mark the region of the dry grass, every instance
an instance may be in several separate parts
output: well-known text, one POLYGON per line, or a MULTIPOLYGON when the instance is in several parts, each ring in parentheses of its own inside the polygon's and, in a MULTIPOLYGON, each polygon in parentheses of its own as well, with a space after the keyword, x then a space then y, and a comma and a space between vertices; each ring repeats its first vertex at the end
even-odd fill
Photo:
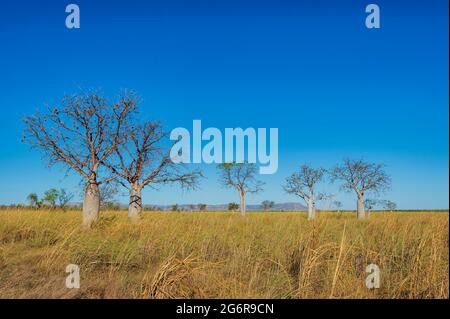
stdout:
POLYGON ((83 231, 79 228, 80 212, 11 210, 0 211, 0 298, 7 298, 420 298, 449 298, 449 216, 447 212, 373 213, 369 220, 357 221, 352 213, 320 213, 315 221, 307 221, 304 213, 250 213, 244 219, 235 213, 145 213, 140 224, 129 224, 125 212, 104 212, 92 231, 83 231), (79 264, 81 271, 81 289, 65 289, 65 266, 70 263, 79 264), (381 288, 373 290, 365 287, 366 265, 376 263, 381 268, 381 288))

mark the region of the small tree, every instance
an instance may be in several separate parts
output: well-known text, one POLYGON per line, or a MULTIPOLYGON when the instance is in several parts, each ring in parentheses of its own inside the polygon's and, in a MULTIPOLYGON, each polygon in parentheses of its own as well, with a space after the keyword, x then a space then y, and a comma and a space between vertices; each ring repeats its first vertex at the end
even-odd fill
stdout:
POLYGON ((202 203, 201 203, 197 205, 200 212, 201 211, 206 211, 207 207, 207 205, 202 203))
POLYGON ((395 202, 389 200, 385 200, 383 203, 383 206, 385 210, 389 210, 391 212, 397 209, 397 206, 395 202))
POLYGON ((236 203, 232 202, 233 203, 229 203, 228 206, 228 210, 231 211, 236 211, 239 207, 240 206, 236 203))
POLYGON ((56 203, 58 199, 58 190, 54 188, 51 188, 44 193, 43 202, 47 203, 52 207, 50 208, 54 208, 56 207, 56 203))
POLYGON ((178 204, 174 204, 173 206, 172 204, 171 211, 176 212, 180 211, 179 205, 178 204))
POLYGON ((320 193, 316 193, 316 186, 323 178, 326 169, 321 168, 315 169, 307 165, 302 165, 299 172, 294 173, 286 179, 284 189, 287 193, 296 195, 305 201, 308 207, 308 219, 313 219, 315 216, 315 202, 320 199, 324 196, 320 193))
POLYGON ((246 212, 246 193, 256 193, 262 190, 264 183, 256 179, 255 175, 257 174, 257 168, 254 164, 248 163, 223 163, 218 165, 220 172, 220 181, 224 187, 231 187, 235 189, 238 193, 240 198, 240 212, 243 217, 246 212))
POLYGON ((73 194, 69 193, 63 188, 59 190, 58 195, 58 203, 60 208, 64 210, 67 208, 67 204, 72 200, 73 196, 73 194))
POLYGON ((339 218, 343 217, 342 216, 342 212, 341 209, 343 206, 342 202, 338 200, 336 200, 332 202, 333 207, 336 209, 339 214, 339 218))
POLYGON ((354 191, 357 196, 357 218, 365 218, 364 197, 367 192, 377 194, 389 188, 390 184, 390 179, 384 170, 384 165, 380 164, 369 163, 362 160, 355 160, 345 159, 343 163, 335 167, 332 171, 332 180, 339 180, 343 182, 341 188, 346 191, 354 191))
POLYGON ((332 206, 339 212, 340 212, 340 210, 343 206, 342 202, 338 200, 336 200, 332 202, 332 206))
POLYGON ((115 211, 120 210, 120 204, 117 203, 113 201, 110 201, 103 204, 102 209, 104 209, 110 211, 115 211))
POLYGON ((374 209, 377 204, 377 201, 374 199, 365 199, 364 202, 364 206, 365 210, 370 210, 374 209))
POLYGON ((113 182, 108 182, 100 185, 99 190, 99 194, 100 206, 101 208, 110 209, 116 206, 115 199, 119 191, 117 183, 113 182))
POLYGON ((378 201, 374 199, 365 199, 364 202, 364 208, 368 213, 368 217, 370 217, 370 215, 373 209, 378 205, 378 201))
POLYGON ((45 114, 39 113, 24 118, 25 128, 23 140, 42 152, 48 161, 49 165, 62 164, 82 176, 85 185, 82 214, 82 226, 89 229, 92 223, 98 218, 100 206, 99 189, 100 185, 115 178, 110 176, 101 176, 103 164, 113 153, 120 140, 122 128, 135 110, 136 100, 133 92, 126 92, 115 102, 110 102, 102 96, 94 92, 89 92, 65 97, 59 106, 49 108, 45 114))
POLYGON ((263 210, 266 211, 270 210, 272 207, 273 209, 273 207, 275 203, 273 201, 265 200, 261 203, 261 205, 263 210))
POLYGON ((37 194, 35 193, 30 193, 27 197, 27 201, 28 201, 30 206, 34 208, 40 208, 42 204, 42 203, 39 199, 37 194))
POLYGON ((128 216, 133 220, 138 219, 142 210, 142 192, 143 188, 149 185, 155 189, 159 185, 177 183, 184 189, 193 189, 197 187, 199 180, 202 176, 202 172, 197 170, 191 171, 187 171, 183 170, 184 166, 173 163, 170 157, 170 152, 164 149, 161 144, 163 140, 167 135, 163 130, 159 122, 147 122, 141 125, 128 125, 125 129, 123 133, 122 143, 118 144, 115 150, 115 162, 106 164, 118 178, 119 183, 129 191, 130 197, 128 212, 128 216))

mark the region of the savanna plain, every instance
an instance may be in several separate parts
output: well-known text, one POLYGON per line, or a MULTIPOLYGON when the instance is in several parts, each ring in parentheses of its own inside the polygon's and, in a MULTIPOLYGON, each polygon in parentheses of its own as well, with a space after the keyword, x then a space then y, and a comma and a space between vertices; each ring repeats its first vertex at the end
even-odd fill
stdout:
POLYGON ((125 211, 105 211, 89 231, 80 228, 81 214, 75 210, 36 210, 19 208, 0 210, 0 298, 415 298, 449 298, 449 212, 372 212, 369 219, 357 220, 354 212, 319 212, 315 220, 307 220, 305 212, 252 212, 244 216, 231 212, 144 212, 139 222, 129 222, 125 211), (66 288, 67 264, 77 264, 80 270, 80 289, 66 288), (366 266, 376 264, 380 271, 380 286, 376 289, 366 288, 366 266))

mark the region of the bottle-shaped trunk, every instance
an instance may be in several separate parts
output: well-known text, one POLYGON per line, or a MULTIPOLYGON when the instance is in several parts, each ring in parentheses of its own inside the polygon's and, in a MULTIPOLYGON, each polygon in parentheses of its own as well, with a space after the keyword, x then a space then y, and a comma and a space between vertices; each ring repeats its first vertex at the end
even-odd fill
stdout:
POLYGON ((308 200, 308 219, 313 219, 315 216, 315 211, 313 199, 310 197, 308 200))
POLYGON ((142 201, 141 194, 142 188, 138 185, 132 185, 130 191, 130 198, 128 212, 128 217, 133 220, 137 220, 140 218, 140 214, 142 210, 142 201))
POLYGON ((362 195, 358 195, 357 202, 357 218, 365 218, 365 217, 364 199, 362 195))
POLYGON ((99 215, 100 205, 100 201, 99 186, 96 181, 89 181, 86 186, 84 196, 82 212, 82 224, 83 228, 89 229, 94 221, 96 221, 99 215))
POLYGON ((240 194, 240 213, 243 217, 246 213, 246 196, 245 192, 240 191, 242 192, 238 193, 240 194))

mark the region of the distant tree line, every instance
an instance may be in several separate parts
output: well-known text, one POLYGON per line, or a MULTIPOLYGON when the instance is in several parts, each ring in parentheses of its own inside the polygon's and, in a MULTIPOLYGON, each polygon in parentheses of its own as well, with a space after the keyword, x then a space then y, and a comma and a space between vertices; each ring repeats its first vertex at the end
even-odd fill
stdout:
POLYGON ((73 199, 73 194, 69 193, 63 188, 60 189, 52 188, 46 191, 41 199, 36 193, 31 193, 27 196, 27 200, 30 207, 35 208, 47 207, 48 208, 60 208, 64 210, 66 209, 69 203, 73 199))

